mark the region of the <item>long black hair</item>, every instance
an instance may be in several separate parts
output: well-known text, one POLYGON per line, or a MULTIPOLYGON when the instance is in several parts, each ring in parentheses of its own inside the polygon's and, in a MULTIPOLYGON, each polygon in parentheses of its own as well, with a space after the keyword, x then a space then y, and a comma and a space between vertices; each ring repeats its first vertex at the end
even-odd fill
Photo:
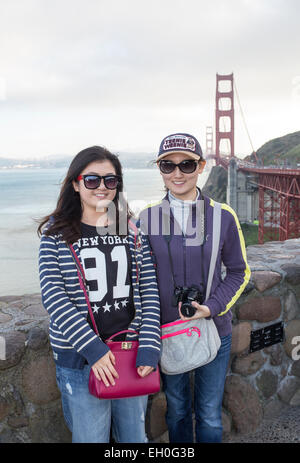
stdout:
POLYGON ((68 243, 73 243, 79 239, 81 234, 80 225, 82 214, 82 207, 79 193, 75 191, 72 182, 77 180, 78 177, 87 165, 95 161, 103 161, 107 160, 111 162, 115 169, 116 175, 120 176, 120 180, 115 197, 113 201, 114 202, 117 214, 116 213, 117 228, 119 225, 119 207, 126 211, 128 221, 133 214, 129 208, 127 202, 121 192, 123 192, 123 176, 121 164, 117 156, 103 147, 97 146, 92 146, 79 152, 72 161, 62 185, 56 207, 53 213, 43 218, 40 222, 38 229, 39 236, 43 233, 46 235, 61 233, 64 240, 68 243))

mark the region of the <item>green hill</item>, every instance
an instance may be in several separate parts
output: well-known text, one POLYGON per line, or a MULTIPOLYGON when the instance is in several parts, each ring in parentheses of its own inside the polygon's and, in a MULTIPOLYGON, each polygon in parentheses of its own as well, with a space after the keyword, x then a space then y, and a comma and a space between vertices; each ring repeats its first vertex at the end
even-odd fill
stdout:
POLYGON ((203 194, 210 197, 216 201, 222 202, 226 202, 227 178, 227 171, 223 167, 219 166, 214 166, 211 170, 208 178, 202 190, 203 194))
MULTIPOLYGON (((264 165, 281 163, 283 161, 293 166, 300 162, 300 131, 298 131, 293 133, 271 140, 265 143, 262 147, 257 150, 256 154, 258 158, 264 165)), ((253 153, 251 155, 245 158, 246 161, 255 162, 255 157, 253 153)))
POLYGON ((300 163, 300 143, 293 148, 289 150, 286 154, 283 154, 281 158, 284 159, 288 159, 291 163, 298 164, 300 163))

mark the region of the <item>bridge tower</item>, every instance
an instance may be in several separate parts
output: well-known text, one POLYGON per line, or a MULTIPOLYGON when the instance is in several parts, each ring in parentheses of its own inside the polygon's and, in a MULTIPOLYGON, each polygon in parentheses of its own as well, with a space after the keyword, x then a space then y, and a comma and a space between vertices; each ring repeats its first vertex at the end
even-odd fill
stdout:
POLYGON ((211 126, 207 126, 206 129, 206 156, 211 155, 213 152, 213 127, 211 126))
POLYGON ((234 157, 234 98, 233 77, 233 73, 228 75, 224 75, 216 74, 216 121, 215 125, 216 129, 216 134, 215 138, 216 142, 216 165, 219 165, 221 156, 220 149, 221 141, 225 139, 229 140, 230 144, 230 158, 234 157), (224 81, 229 83, 229 90, 225 91, 221 88, 224 81), (223 119, 227 119, 227 123, 231 124, 229 130, 225 126, 225 120, 223 119), (221 129, 222 122, 224 122, 223 128, 224 130, 221 129), (224 103, 227 109, 223 109, 224 107, 224 103))

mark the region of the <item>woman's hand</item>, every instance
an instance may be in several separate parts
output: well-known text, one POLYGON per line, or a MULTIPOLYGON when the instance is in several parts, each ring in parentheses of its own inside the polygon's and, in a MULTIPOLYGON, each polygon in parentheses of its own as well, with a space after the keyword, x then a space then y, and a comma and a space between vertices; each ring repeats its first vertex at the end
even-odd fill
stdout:
POLYGON ((109 350, 105 355, 98 360, 92 367, 94 373, 97 379, 103 381, 106 387, 113 385, 114 387, 115 383, 114 378, 118 378, 119 376, 117 372, 114 367, 115 363, 115 358, 114 354, 109 350))
POLYGON ((139 366, 137 369, 137 371, 139 375, 139 376, 144 377, 150 374, 154 369, 153 367, 149 366, 139 366))
POLYGON ((181 319, 187 321, 187 320, 191 320, 209 317, 211 314, 210 310, 207 306, 198 304, 198 303, 194 301, 193 300, 192 305, 197 309, 195 314, 191 317, 184 317, 181 312, 181 307, 182 303, 180 301, 179 306, 179 312, 181 319))

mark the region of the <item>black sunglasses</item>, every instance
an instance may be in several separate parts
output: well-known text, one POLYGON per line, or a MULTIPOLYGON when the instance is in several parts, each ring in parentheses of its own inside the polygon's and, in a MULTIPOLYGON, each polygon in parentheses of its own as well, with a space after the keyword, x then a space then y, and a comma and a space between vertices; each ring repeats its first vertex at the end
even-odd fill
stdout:
POLYGON ((111 175, 101 176, 93 174, 88 174, 86 175, 80 175, 77 177, 77 181, 81 180, 83 179, 85 187, 88 189, 96 189, 100 186, 102 178, 104 180, 104 184, 106 188, 112 190, 117 188, 121 181, 121 177, 117 175, 111 175))
POLYGON ((184 160, 181 162, 177 164, 171 161, 167 160, 163 160, 159 161, 159 168, 161 172, 165 174, 169 174, 173 172, 176 168, 178 166, 181 172, 186 173, 186 174, 193 173, 196 169, 198 165, 198 161, 190 159, 188 160, 184 160))

